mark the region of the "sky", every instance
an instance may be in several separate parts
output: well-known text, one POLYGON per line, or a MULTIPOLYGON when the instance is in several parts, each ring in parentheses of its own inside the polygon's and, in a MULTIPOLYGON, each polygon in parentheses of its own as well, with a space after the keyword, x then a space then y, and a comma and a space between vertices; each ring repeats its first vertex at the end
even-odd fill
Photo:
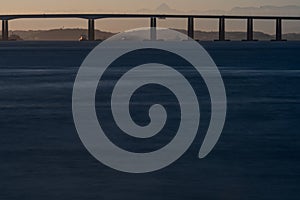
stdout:
POLYGON ((117 12, 127 12, 144 8, 148 8, 152 9, 163 3, 165 3, 175 9, 179 9, 185 11, 193 9, 201 10, 228 10, 234 7, 240 6, 241 7, 269 5, 279 6, 286 5, 296 5, 300 6, 300 0, 20 0, 13 0, 5 1, 7 0, 1 0, 0 14, 17 13, 43 13, 59 11, 62 12, 79 12, 77 11, 86 12, 98 11, 117 12))
MULTIPOLYGON (((300 0, 7 0, 1 0, 0 14, 22 14, 35 13, 39 14, 44 13, 133 13, 139 10, 144 9, 155 10, 160 4, 164 3, 173 9, 184 12, 195 10, 200 13, 210 10, 219 10, 228 11, 235 7, 258 7, 266 5, 277 6, 282 6, 291 5, 300 6, 300 1, 300 0)), ((30 20, 13 20, 9 22, 10 30, 28 30, 64 28, 86 28, 87 24, 86 21, 78 19, 64 19, 30 20)), ((96 22, 96 28, 102 30, 107 31, 118 32, 130 29, 148 26, 149 22, 146 20, 107 20, 103 19, 96 22)), ((166 20, 159 23, 162 27, 175 28, 184 28, 186 21, 178 21, 166 20)), ((217 26, 216 22, 206 22, 201 24, 203 30, 210 31, 216 30, 218 26, 217 26)), ((273 32, 273 25, 269 23, 270 24, 261 24, 259 28, 263 31, 269 33, 273 32)), ((300 24, 290 24, 288 32, 300 32, 300 24)), ((243 30, 245 25, 237 24, 229 25, 228 27, 233 30, 243 30)), ((299 15, 300 17, 300 7, 299 8, 299 15)))

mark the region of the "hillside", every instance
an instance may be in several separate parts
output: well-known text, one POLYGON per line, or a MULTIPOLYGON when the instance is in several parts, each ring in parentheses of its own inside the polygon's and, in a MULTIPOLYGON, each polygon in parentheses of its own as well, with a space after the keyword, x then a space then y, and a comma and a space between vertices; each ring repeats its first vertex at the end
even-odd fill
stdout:
MULTIPOLYGON (((54 29, 52 30, 40 30, 18 31, 11 31, 10 34, 13 40, 37 40, 58 41, 75 41, 79 39, 81 35, 87 35, 87 29, 54 29)), ((218 39, 218 32, 195 31, 195 40, 208 41, 218 39)), ((233 40, 242 40, 246 38, 246 32, 226 32, 226 39, 233 40)), ((108 32, 104 32, 99 30, 95 30, 95 36, 96 40, 103 40, 108 38, 114 35, 115 33, 108 32)), ((275 38, 275 36, 271 35, 261 32, 254 32, 254 38, 258 40, 271 40, 275 38)), ((283 38, 289 40, 300 40, 300 33, 289 33, 287 34, 283 34, 283 38)), ((186 30, 176 29, 185 34, 186 34, 186 30)))
MULTIPOLYGON (((75 41, 79 39, 81 35, 87 35, 87 30, 85 29, 55 29, 51 30, 39 30, 19 31, 13 31, 13 34, 16 35, 20 36, 23 40, 46 40, 50 41, 52 40, 56 41, 60 40, 65 41, 75 41)), ((99 31, 101 30, 95 30, 95 38, 98 40, 102 40, 112 36, 114 33, 99 31)))

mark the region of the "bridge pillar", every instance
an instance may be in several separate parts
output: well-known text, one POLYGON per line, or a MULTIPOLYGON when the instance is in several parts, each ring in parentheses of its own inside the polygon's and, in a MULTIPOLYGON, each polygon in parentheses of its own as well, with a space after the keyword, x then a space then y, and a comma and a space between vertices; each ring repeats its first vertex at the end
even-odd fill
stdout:
POLYGON ((253 41, 253 18, 248 18, 247 21, 247 41, 253 41))
POLYGON ((157 25, 156 17, 151 17, 150 20, 150 26, 151 30, 150 35, 150 40, 157 40, 157 33, 156 29, 157 25))
POLYGON ((188 34, 189 38, 194 39, 194 18, 192 17, 188 17, 188 34))
POLYGON ((95 39, 95 20, 93 19, 89 19, 88 22, 88 40, 90 41, 94 41, 95 39))
POLYGON ((282 41, 282 19, 281 18, 277 18, 276 21, 276 41, 282 41))
POLYGON ((4 41, 8 41, 9 40, 8 27, 8 20, 2 20, 2 40, 4 41))
POLYGON ((219 20, 219 41, 225 41, 225 19, 224 17, 220 17, 219 20))

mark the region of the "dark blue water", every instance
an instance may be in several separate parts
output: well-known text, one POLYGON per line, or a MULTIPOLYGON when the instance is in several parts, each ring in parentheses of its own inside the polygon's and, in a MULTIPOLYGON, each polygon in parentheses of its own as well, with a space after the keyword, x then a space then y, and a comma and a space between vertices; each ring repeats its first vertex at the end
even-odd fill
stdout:
MULTIPOLYGON (((201 160, 196 157, 202 141, 201 133, 184 156, 167 168, 148 174, 129 174, 118 172, 101 164, 90 155, 80 141, 73 122, 72 111, 72 87, 80 64, 97 43, 59 42, 15 42, 0 44, 0 200, 19 199, 48 200, 57 199, 156 199, 173 200, 194 199, 299 199, 300 195, 300 56, 300 42, 255 42, 251 43, 233 42, 206 42, 202 44, 210 54, 218 66, 222 74, 227 92, 228 104, 228 113, 223 133, 217 145, 207 158, 201 160)), ((209 110, 204 110, 203 129, 207 128, 205 117, 209 110)), ((157 137, 154 145, 160 148, 160 141, 157 137)), ((135 144, 136 140, 128 143, 135 144)), ((107 120, 106 125, 110 125, 107 120)))

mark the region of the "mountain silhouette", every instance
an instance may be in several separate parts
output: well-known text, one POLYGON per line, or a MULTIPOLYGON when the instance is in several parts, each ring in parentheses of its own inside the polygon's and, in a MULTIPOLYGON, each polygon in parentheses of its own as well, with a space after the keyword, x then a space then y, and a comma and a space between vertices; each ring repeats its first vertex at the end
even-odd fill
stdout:
POLYGON ((162 14, 171 13, 175 14, 176 13, 181 13, 183 12, 175 9, 172 9, 168 4, 164 3, 163 3, 161 4, 156 8, 154 9, 144 9, 146 8, 142 9, 136 11, 139 13, 157 13, 162 14))
POLYGON ((158 13, 163 14, 167 13, 180 14, 209 14, 236 15, 273 15, 294 16, 299 16, 300 14, 300 6, 293 5, 281 6, 271 6, 267 5, 258 7, 233 7, 232 9, 228 10, 198 10, 196 9, 187 11, 179 10, 174 9, 167 4, 165 3, 161 3, 157 8, 153 9, 141 9, 136 12, 141 13, 158 13))
POLYGON ((163 3, 157 7, 156 10, 158 12, 169 12, 174 10, 169 7, 171 6, 169 6, 165 3, 163 3))

